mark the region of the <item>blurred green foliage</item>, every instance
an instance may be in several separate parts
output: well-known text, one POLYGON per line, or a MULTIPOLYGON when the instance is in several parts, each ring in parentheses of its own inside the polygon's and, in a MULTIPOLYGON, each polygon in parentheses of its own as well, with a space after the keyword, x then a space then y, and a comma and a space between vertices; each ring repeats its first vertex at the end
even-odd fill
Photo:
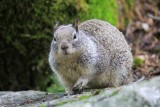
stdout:
POLYGON ((62 86, 59 82, 57 77, 54 75, 50 75, 50 76, 52 83, 48 88, 47 86, 47 92, 56 92, 57 93, 64 92, 64 88, 62 86))
POLYGON ((50 68, 48 62, 48 56, 50 45, 52 38, 52 31, 55 21, 65 24, 72 23, 75 17, 79 17, 81 22, 88 19, 95 18, 102 19, 108 21, 114 25, 117 25, 118 21, 118 9, 116 0, 56 0, 35 0, 37 1, 31 0, 1 0, 0 3, 0 63, 0 90, 25 90, 32 89, 43 90, 51 92, 60 92, 64 90, 57 81, 57 79, 53 76, 50 68))
POLYGON ((13 1, 7 0, 2 0, 0 3, 1 7, 0 8, 0 48, 1 48, 0 53, 0 86, 0 90, 16 90, 37 89, 42 88, 40 89, 45 89, 46 85, 43 81, 48 81, 47 76, 51 73, 47 72, 49 71, 47 61, 47 52, 48 50, 52 26, 54 16, 49 13, 50 5, 46 0, 32 1, 25 0, 23 1, 17 0, 13 1))
POLYGON ((52 32, 54 21, 55 20, 61 21, 65 22, 74 18, 74 14, 76 14, 75 2, 72 0, 63 2, 62 0, 43 0, 33 1, 23 0, 25 1, 17 0, 13 1, 7 0, 2 0, 0 3, 1 7, 0 8, 0 49, 0 86, 0 90, 16 90, 37 89, 46 90, 46 86, 50 85, 51 79, 47 77, 52 74, 48 64, 47 58, 48 59, 49 46, 52 39, 52 32), (66 10, 70 10, 71 7, 71 12, 66 10))

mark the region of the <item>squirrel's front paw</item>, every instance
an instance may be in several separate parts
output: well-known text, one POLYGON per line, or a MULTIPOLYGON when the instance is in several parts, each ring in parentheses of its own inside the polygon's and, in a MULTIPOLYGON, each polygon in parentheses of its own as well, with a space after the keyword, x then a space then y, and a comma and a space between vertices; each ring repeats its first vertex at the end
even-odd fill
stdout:
POLYGON ((74 86, 72 90, 76 93, 80 93, 89 86, 87 86, 88 82, 88 79, 84 78, 81 78, 79 79, 78 80, 74 86))

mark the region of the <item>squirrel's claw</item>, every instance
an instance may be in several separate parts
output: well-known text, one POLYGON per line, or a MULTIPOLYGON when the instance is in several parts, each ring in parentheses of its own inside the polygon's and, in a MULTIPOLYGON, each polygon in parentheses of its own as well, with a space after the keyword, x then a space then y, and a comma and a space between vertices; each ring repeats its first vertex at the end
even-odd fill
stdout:
POLYGON ((76 83, 73 88, 72 91, 77 93, 81 93, 83 90, 87 88, 88 79, 80 78, 76 83))
POLYGON ((78 84, 74 86, 72 90, 77 93, 81 93, 79 92, 83 91, 82 83, 80 84, 78 84))

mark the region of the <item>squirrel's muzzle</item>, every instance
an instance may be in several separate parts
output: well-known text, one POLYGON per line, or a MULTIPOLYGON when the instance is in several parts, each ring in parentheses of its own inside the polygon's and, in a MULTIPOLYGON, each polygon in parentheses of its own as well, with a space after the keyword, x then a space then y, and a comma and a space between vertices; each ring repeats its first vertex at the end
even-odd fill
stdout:
POLYGON ((65 51, 66 50, 68 49, 68 46, 66 42, 65 42, 61 45, 61 49, 65 51))

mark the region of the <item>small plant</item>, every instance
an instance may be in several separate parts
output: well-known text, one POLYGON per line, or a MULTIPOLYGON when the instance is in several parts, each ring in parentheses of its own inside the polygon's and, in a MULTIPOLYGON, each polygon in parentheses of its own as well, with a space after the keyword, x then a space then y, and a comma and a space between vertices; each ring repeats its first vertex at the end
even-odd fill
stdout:
POLYGON ((54 92, 55 93, 64 92, 64 89, 58 81, 57 77, 55 75, 51 75, 50 77, 52 81, 53 84, 50 84, 52 85, 47 88, 47 92, 54 92))
POLYGON ((143 65, 144 64, 144 60, 138 57, 134 57, 134 67, 138 67, 143 65))

